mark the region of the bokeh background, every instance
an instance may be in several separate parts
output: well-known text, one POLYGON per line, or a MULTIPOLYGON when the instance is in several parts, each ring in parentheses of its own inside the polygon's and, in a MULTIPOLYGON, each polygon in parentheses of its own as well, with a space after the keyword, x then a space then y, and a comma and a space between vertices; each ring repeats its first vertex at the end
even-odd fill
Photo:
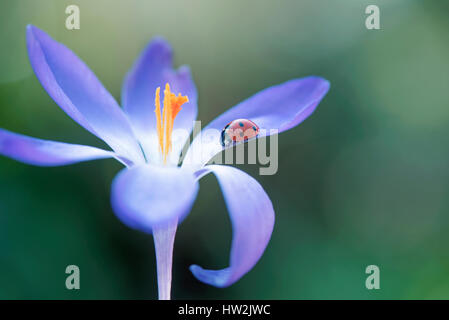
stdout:
MULTIPOLYGON (((202 179, 199 196, 190 215, 179 228, 175 246, 173 280, 173 298, 178 299, 444 299, 449 298, 449 57, 449 6, 446 1, 380 0, 211 1, 205 0, 174 1, 2 0, 0 4, 0 127, 37 137, 104 147, 101 142, 65 115, 45 92, 34 75, 28 62, 25 44, 25 26, 31 23, 41 28, 76 52, 93 70, 119 101, 122 79, 139 53, 153 36, 162 35, 172 43, 176 54, 175 63, 190 65, 199 91, 199 118, 205 123, 238 102, 264 88, 296 77, 319 75, 331 80, 331 90, 313 115, 297 128, 279 135, 279 172, 273 176, 258 176, 258 166, 241 166, 263 185, 274 204, 277 220, 271 241, 263 257, 253 270, 236 284, 226 289, 213 288, 196 281, 187 269, 193 262, 209 268, 227 267, 232 232, 224 202, 214 176, 202 179), (79 5, 81 12, 81 30, 68 31, 65 27, 65 7, 71 4, 79 5), (381 30, 366 30, 365 25, 365 6, 377 4, 381 11, 381 30), (379 265, 381 273, 380 290, 365 289, 365 267, 371 264, 379 265)), ((111 181, 122 166, 111 159, 55 168, 31 167, 0 156, 0 299, 153 299, 157 297, 154 250, 151 236, 127 228, 113 215, 109 198, 111 181), (65 267, 74 263, 81 268, 81 290, 71 292, 65 288, 65 267)))

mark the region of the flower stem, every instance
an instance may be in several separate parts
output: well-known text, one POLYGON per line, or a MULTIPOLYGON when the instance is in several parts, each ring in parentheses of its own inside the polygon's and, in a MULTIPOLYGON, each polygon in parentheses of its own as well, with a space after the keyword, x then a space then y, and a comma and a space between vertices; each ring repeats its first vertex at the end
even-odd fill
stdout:
POLYGON ((153 228, 153 233, 156 256, 159 300, 170 300, 171 293, 172 271, 173 248, 175 236, 177 228, 177 220, 162 227, 153 228))

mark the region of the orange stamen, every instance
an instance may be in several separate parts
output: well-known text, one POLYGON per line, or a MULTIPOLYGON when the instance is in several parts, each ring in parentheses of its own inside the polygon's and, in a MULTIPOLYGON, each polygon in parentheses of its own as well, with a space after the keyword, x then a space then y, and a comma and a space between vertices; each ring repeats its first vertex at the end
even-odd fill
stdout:
POLYGON ((189 101, 187 96, 181 96, 181 93, 177 96, 170 91, 170 87, 167 82, 164 92, 163 107, 162 113, 160 106, 160 90, 159 86, 156 90, 156 94, 155 103, 156 109, 155 109, 157 125, 157 131, 160 149, 165 163, 169 152, 172 146, 171 137, 173 129, 174 120, 181 109, 181 106, 185 103, 189 101), (162 114, 162 120, 161 117, 161 112, 162 114))

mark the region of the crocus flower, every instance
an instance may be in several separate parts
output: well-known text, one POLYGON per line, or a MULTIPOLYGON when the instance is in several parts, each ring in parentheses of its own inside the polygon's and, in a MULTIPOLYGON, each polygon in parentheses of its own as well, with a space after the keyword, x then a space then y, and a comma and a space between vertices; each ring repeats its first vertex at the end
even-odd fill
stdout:
MULTIPOLYGON (((218 139, 203 145, 201 140, 205 132, 215 128, 219 133, 227 123, 236 119, 250 119, 262 129, 276 129, 279 133, 296 126, 311 114, 329 89, 329 82, 319 77, 296 79, 268 88, 243 101, 215 119, 194 139, 191 147, 201 145, 201 154, 209 155, 196 162, 178 163, 182 148, 187 140, 173 138, 172 133, 176 130, 187 132, 187 139, 197 115, 197 92, 188 67, 184 66, 174 71, 172 64, 172 51, 170 45, 161 38, 154 39, 145 49, 125 79, 122 92, 122 109, 89 68, 70 50, 36 27, 27 26, 27 47, 32 68, 43 87, 58 105, 76 122, 109 145, 111 151, 93 147, 38 139, 0 129, 0 154, 4 155, 25 163, 40 166, 57 166, 95 159, 114 158, 121 162, 125 167, 113 181, 111 196, 112 206, 118 218, 128 226, 153 234, 156 252, 159 299, 170 299, 173 242, 178 224, 189 212, 199 189, 198 180, 206 174, 214 173, 222 190, 232 223, 233 237, 229 267, 221 270, 207 270, 195 264, 189 269, 198 280, 217 287, 226 287, 236 282, 256 264, 265 250, 272 233, 274 222, 274 211, 270 199, 257 181, 242 171, 231 166, 217 165, 206 165, 210 158, 223 149, 218 139)), ((266 130, 264 134, 269 135, 271 131, 266 130)))

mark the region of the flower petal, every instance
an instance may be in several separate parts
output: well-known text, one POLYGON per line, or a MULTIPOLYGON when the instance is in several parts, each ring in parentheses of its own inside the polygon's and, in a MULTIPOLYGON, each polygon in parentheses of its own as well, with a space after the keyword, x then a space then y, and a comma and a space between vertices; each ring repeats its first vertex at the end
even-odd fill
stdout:
POLYGON ((195 178, 191 172, 177 167, 168 167, 148 165, 141 165, 132 167, 124 170, 118 174, 113 183, 111 196, 113 209, 120 220, 130 227, 151 233, 153 228, 164 226, 172 221, 177 219, 180 221, 189 213, 197 194, 199 186, 195 178))
POLYGON ((307 118, 311 114, 328 91, 330 86, 329 82, 322 78, 313 76, 304 78, 291 80, 281 84, 263 90, 230 109, 218 117, 205 127, 202 131, 194 140, 185 158, 186 164, 192 165, 202 165, 208 162, 214 155, 223 150, 220 141, 220 134, 224 127, 231 121, 242 118, 251 120, 261 128, 259 138, 271 134, 270 130, 275 130, 279 133, 287 130, 297 125, 307 118))
POLYGON ((18 134, 0 128, 0 154, 14 159, 21 162, 33 165, 42 166, 55 166, 66 165, 78 162, 106 158, 116 157, 116 155, 112 152, 88 146, 65 143, 38 139, 18 134))
POLYGON ((228 166, 222 166, 212 165, 204 168, 202 171, 207 170, 215 174, 223 192, 224 198, 228 208, 233 228, 233 237, 229 267, 221 270, 206 270, 196 265, 192 265, 190 269, 194 276, 199 280, 205 283, 218 287, 225 287, 230 285, 237 281, 244 275, 253 268, 262 255, 270 239, 274 224, 275 217, 273 207, 269 198, 263 189, 257 181, 242 171, 238 169, 228 166))
POLYGON ((182 110, 176 118, 174 122, 174 130, 179 132, 179 128, 187 132, 180 143, 174 144, 172 153, 178 158, 181 150, 193 127, 193 122, 196 118, 197 114, 197 91, 191 75, 190 70, 187 66, 182 66, 177 71, 173 69, 172 49, 168 42, 159 37, 152 40, 142 53, 128 74, 125 80, 122 91, 122 104, 132 123, 136 134, 142 144, 147 156, 151 160, 158 155, 158 144, 153 142, 157 142, 155 108, 155 92, 157 87, 164 88, 166 83, 169 83, 172 91, 176 94, 187 95, 190 101, 182 106, 182 110))
POLYGON ((30 63, 37 77, 44 88, 57 104, 72 118, 85 128, 103 140, 118 154, 132 159, 137 163, 145 161, 139 145, 133 134, 131 127, 125 115, 109 92, 103 86, 90 69, 68 48, 54 40, 43 31, 30 24, 27 28, 27 44, 30 63))

